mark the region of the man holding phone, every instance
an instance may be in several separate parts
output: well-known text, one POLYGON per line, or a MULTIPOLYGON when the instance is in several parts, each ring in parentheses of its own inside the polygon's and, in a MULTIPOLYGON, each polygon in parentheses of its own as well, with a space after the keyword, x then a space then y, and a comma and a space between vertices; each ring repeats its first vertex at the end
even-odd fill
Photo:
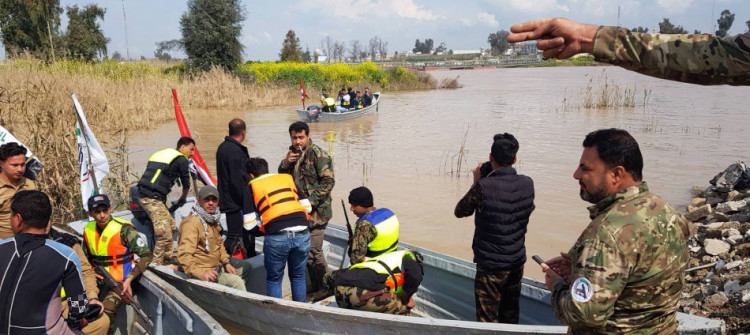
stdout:
POLYGON ((519 320, 519 303, 524 264, 526 260, 525 243, 525 235, 530 216, 535 207, 534 202, 534 187, 532 179, 527 176, 517 174, 512 166, 515 162, 519 144, 513 135, 506 133, 494 135, 488 164, 480 164, 473 170, 474 183, 469 191, 457 204, 454 213, 459 218, 475 214, 475 232, 472 245, 476 265, 475 292, 477 321, 484 322, 507 323, 517 324, 519 320))

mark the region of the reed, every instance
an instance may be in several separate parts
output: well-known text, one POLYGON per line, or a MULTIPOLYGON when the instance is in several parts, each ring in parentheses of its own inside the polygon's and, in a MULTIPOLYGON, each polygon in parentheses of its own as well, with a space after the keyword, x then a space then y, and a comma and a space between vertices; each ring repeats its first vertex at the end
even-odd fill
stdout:
MULTIPOLYGON (((630 86, 621 85, 613 80, 609 80, 606 74, 606 70, 603 70, 599 76, 589 76, 588 85, 583 88, 580 94, 581 107, 588 109, 632 108, 636 106, 636 94, 637 90, 636 85, 630 86)), ((644 94, 642 104, 644 109, 650 97, 651 90, 644 89, 644 94)))

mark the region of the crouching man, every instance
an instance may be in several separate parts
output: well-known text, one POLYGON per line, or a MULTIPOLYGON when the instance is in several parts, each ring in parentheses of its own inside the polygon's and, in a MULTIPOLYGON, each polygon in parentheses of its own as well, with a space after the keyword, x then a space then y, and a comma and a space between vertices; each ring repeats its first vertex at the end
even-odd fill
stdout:
POLYGON ((214 186, 205 186, 199 191, 197 202, 192 208, 190 214, 181 222, 179 230, 178 255, 178 260, 184 272, 191 277, 197 278, 204 281, 216 282, 222 285, 240 290, 246 291, 245 283, 241 277, 242 269, 237 269, 231 264, 229 255, 224 247, 224 243, 220 233, 222 228, 219 224, 221 212, 218 210, 219 192, 214 186))
MULTIPOLYGON (((415 305, 413 296, 417 291, 423 279, 422 256, 417 251, 403 250, 390 252, 374 258, 369 258, 364 262, 352 265, 349 269, 339 273, 333 282, 335 299, 339 307, 390 314, 408 315, 410 311, 415 305)), ((331 276, 326 276, 326 280, 333 280, 331 276)))

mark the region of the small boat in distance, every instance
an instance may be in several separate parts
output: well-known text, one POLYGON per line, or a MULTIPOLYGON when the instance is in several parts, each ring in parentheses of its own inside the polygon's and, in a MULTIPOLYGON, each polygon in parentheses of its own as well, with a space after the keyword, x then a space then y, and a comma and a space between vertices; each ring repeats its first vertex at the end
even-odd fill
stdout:
POLYGON ((316 105, 310 106, 306 109, 298 109, 297 112, 300 120, 307 122, 333 122, 351 119, 367 115, 370 115, 378 112, 379 98, 381 94, 380 92, 373 92, 373 99, 371 105, 360 109, 351 109, 346 112, 335 113, 323 112, 321 108, 316 105))

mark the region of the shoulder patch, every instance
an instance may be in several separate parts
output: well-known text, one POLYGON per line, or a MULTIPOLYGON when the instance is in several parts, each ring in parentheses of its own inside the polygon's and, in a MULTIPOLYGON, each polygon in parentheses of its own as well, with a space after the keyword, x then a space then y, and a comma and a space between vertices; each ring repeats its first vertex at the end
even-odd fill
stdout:
POLYGON ((588 279, 584 277, 578 277, 573 284, 570 291, 573 299, 578 302, 583 303, 590 301, 593 295, 593 289, 592 285, 588 279))
POLYGON ((145 243, 143 239, 139 236, 136 243, 138 247, 145 247, 146 244, 145 243))

